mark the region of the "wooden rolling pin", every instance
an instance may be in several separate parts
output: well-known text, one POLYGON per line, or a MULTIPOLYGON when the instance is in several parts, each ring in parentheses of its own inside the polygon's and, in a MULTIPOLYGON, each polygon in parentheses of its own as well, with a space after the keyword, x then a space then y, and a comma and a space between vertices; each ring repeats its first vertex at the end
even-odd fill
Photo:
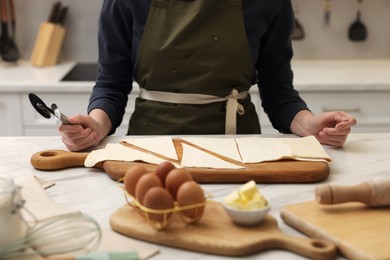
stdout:
POLYGON ((343 185, 324 185, 318 186, 315 190, 315 196, 318 203, 323 204, 336 204, 348 202, 361 202, 371 207, 390 206, 390 179, 385 179, 379 180, 373 180, 367 181, 354 185, 345 186, 343 185))

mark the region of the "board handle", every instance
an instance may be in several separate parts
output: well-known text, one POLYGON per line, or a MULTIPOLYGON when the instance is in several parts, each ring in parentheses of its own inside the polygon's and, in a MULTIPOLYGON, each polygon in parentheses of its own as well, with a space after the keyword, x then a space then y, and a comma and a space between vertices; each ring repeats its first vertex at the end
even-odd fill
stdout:
POLYGON ((322 239, 312 238, 303 238, 294 236, 282 235, 283 236, 278 236, 279 248, 294 252, 301 255, 309 258, 310 259, 316 259, 320 260, 333 259, 337 256, 337 247, 332 243, 322 239))
POLYGON ((62 150, 47 150, 39 152, 32 155, 30 162, 33 167, 40 170, 56 170, 74 167, 84 166, 84 162, 87 157, 89 153, 73 152, 62 150))

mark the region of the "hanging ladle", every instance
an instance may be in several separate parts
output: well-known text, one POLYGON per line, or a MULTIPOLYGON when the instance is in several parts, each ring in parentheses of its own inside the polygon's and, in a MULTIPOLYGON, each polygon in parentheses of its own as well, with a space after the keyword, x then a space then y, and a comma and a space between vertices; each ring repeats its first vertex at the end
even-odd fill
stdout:
POLYGON ((51 118, 52 115, 59 119, 63 124, 72 124, 68 121, 68 117, 61 113, 57 105, 54 102, 51 106, 51 108, 46 105, 38 96, 32 93, 29 93, 29 99, 32 105, 38 113, 39 113, 44 117, 48 119, 51 118))
POLYGON ((299 21, 297 17, 298 17, 298 14, 297 5, 294 1, 293 6, 295 18, 295 25, 294 30, 291 36, 291 39, 294 40, 303 40, 305 36, 305 32, 303 27, 299 21))
POLYGON ((351 41, 362 41, 366 40, 368 32, 367 34, 367 30, 366 27, 361 21, 361 12, 362 0, 358 0, 358 5, 357 16, 356 20, 352 23, 350 27, 349 26, 348 36, 351 41))

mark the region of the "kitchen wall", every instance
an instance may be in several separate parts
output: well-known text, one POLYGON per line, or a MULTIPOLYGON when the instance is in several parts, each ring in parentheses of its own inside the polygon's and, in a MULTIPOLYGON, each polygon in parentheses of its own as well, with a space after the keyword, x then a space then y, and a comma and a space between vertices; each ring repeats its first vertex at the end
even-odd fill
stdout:
POLYGON ((368 37, 366 41, 362 42, 351 42, 348 38, 347 33, 350 25, 356 20, 357 6, 358 0, 329 0, 331 4, 331 16, 329 25, 325 25, 323 17, 325 0, 295 0, 295 5, 296 16, 303 26, 306 33, 306 38, 302 41, 295 41, 294 44, 296 58, 319 59, 325 59, 344 58, 348 59, 359 58, 365 59, 372 58, 390 58, 390 29, 388 26, 390 23, 390 0, 364 0, 362 4, 362 22, 366 25, 368 32, 368 37))
MULTIPOLYGON (((363 42, 351 42, 346 35, 350 25, 356 18, 357 0, 329 0, 331 5, 331 17, 329 25, 325 25, 323 17, 325 0, 293 0, 298 19, 304 27, 306 37, 300 41, 294 41, 295 59, 351 59, 390 58, 390 16, 390 0, 363 0, 362 20, 368 29, 368 39, 363 42)), ((61 59, 82 61, 86 62, 96 61, 97 53, 97 27, 99 11, 103 0, 63 0, 69 7, 69 13, 65 24, 67 31, 61 55, 61 59)), ((22 53, 24 59, 29 59, 40 24, 47 19, 52 4, 56 0, 15 0, 17 27, 17 43, 22 53)))
MULTIPOLYGON (((89 62, 96 61, 97 57, 97 36, 98 18, 103 0, 61 0, 63 4, 69 6, 69 10, 65 22, 66 32, 61 55, 61 59, 89 62)), ((16 12, 17 26, 17 42, 20 47, 24 59, 29 59, 31 55, 40 24, 48 19, 52 4, 57 0, 14 0, 16 12)))

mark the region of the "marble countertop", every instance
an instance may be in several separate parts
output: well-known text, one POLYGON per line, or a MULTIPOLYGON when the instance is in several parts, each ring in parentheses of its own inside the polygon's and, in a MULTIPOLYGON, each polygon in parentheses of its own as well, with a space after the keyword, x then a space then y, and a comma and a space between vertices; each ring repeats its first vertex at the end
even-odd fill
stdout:
POLYGON ((83 81, 75 82, 62 82, 61 79, 74 67, 76 63, 71 61, 67 62, 63 62, 55 66, 43 67, 37 67, 32 65, 27 61, 20 61, 16 64, 12 65, 5 65, 3 62, 0 67, 0 91, 4 93, 17 93, 30 92, 32 88, 35 92, 57 92, 60 90, 63 92, 81 92, 90 93, 93 86, 94 86, 94 82, 83 81))
MULTIPOLYGON (((390 91, 390 60, 370 60, 294 60, 292 66, 294 73, 294 84, 296 88, 301 91, 363 91, 369 89, 372 91, 390 91)), ((62 62, 57 65, 49 67, 36 67, 30 64, 29 61, 20 61, 15 65, 9 65, 4 63, 0 63, 0 92, 5 93, 12 93, 29 92, 32 88, 38 92, 76 92, 90 93, 94 83, 86 81, 66 82, 60 80, 68 73, 76 63, 72 61, 62 62)), ((253 91, 257 91, 256 87, 253 91)))
MULTIPOLYGON (((56 185, 47 190, 50 197, 57 203, 67 208, 81 211, 94 217, 102 227, 109 227, 109 221, 110 215, 125 203, 122 192, 117 186, 116 182, 112 180, 101 170, 85 168, 73 168, 56 171, 40 171, 33 168, 30 164, 30 157, 37 152, 52 149, 66 149, 57 135, 50 137, 0 137, 0 174, 5 174, 13 177, 17 183, 32 175, 45 179, 54 181, 56 185)), ((334 161, 330 164, 331 174, 323 183, 350 185, 368 180, 390 178, 390 133, 382 133, 380 134, 351 134, 344 147, 340 149, 324 146, 325 149, 334 161)), ((283 223, 279 215, 282 207, 287 205, 309 200, 314 200, 314 190, 320 183, 311 184, 257 184, 264 195, 270 199, 273 205, 271 213, 277 220, 282 233, 303 237, 302 234, 283 223)), ((157 245, 161 251, 151 259, 207 259, 211 260, 224 259, 237 259, 199 253, 157 245)), ((240 186, 240 184, 202 184, 203 188, 212 194, 215 199, 221 201, 229 193, 240 186)), ((258 259, 264 257, 264 259, 307 259, 297 255, 283 250, 270 250, 239 259, 258 259)), ((103 144, 117 142, 124 137, 112 136, 107 138, 103 144)))

